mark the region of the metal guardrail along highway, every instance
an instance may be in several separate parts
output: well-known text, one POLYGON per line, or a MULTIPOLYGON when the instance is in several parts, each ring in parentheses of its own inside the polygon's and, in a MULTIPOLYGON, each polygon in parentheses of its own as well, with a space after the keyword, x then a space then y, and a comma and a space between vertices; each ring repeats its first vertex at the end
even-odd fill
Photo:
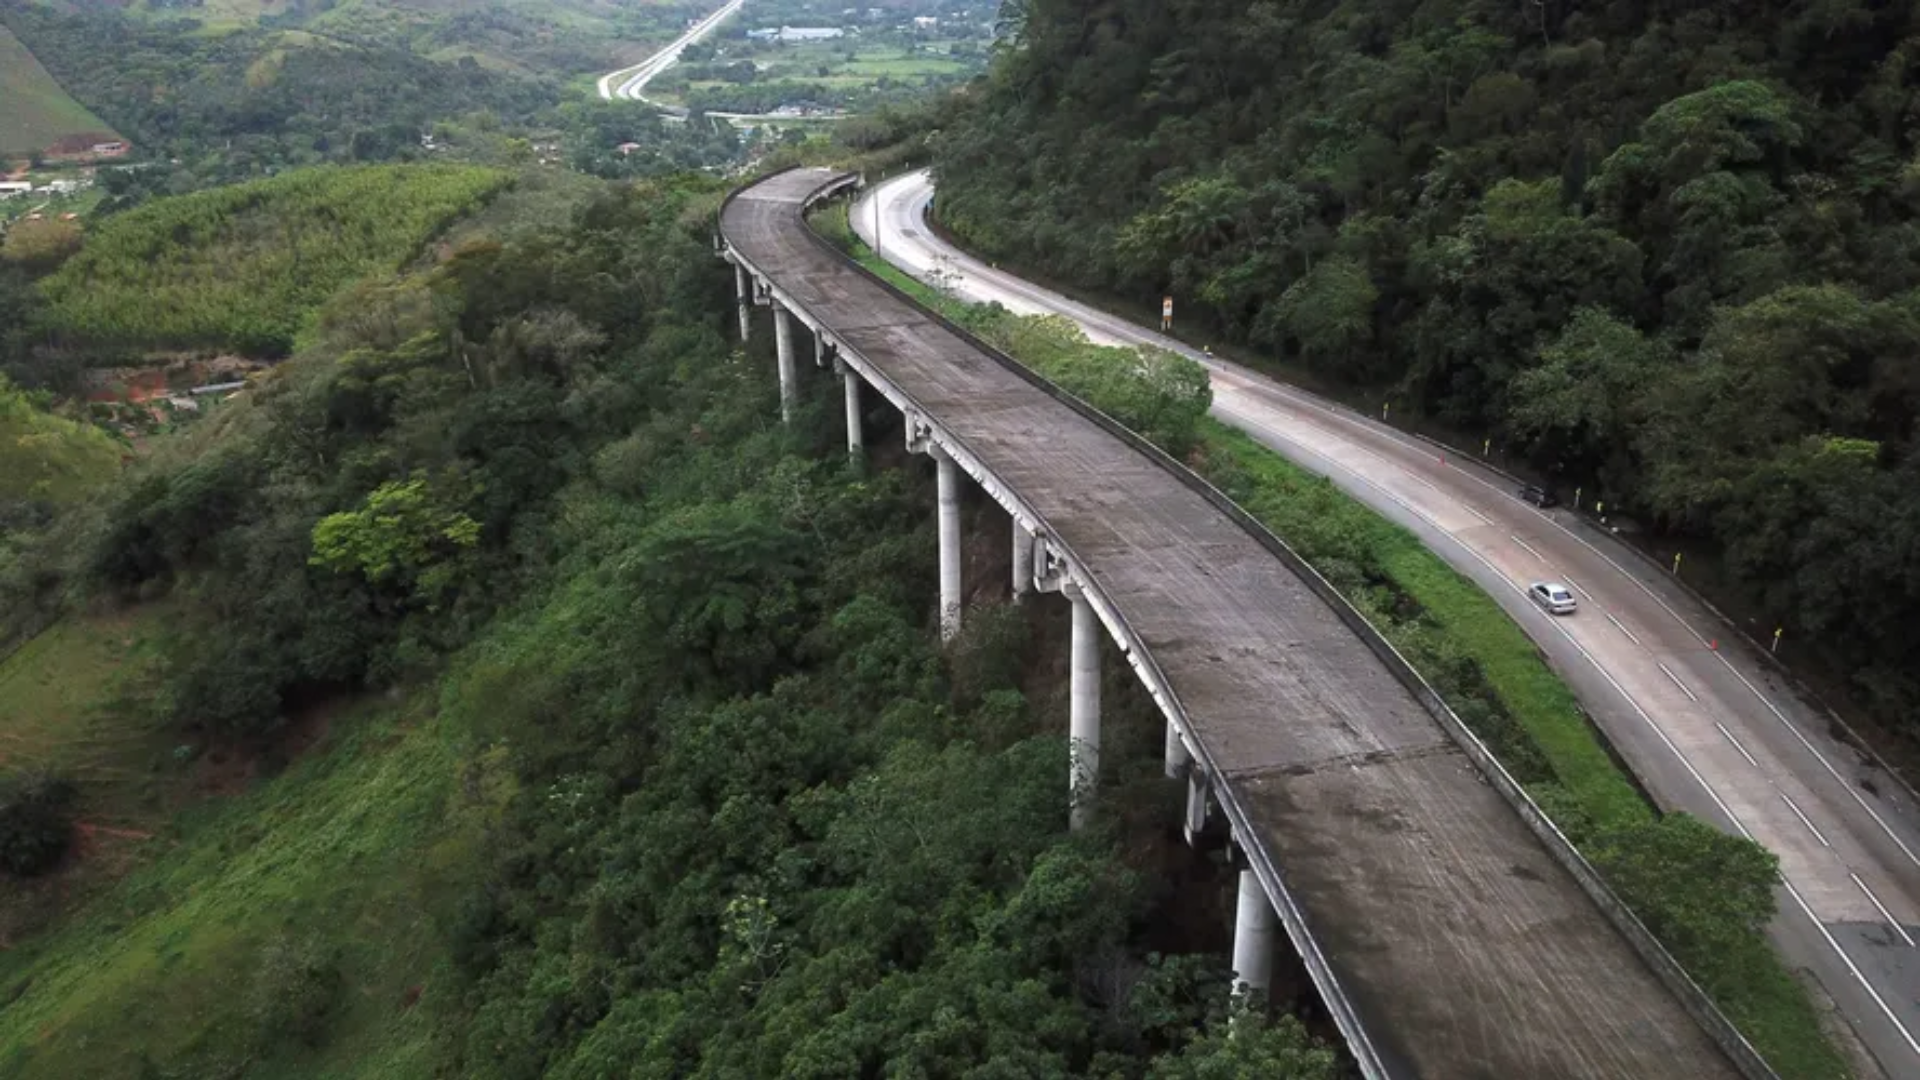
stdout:
POLYGON ((853 177, 812 168, 782 173, 733 194, 721 213, 725 253, 775 304, 785 351, 787 317, 800 320, 848 369, 906 413, 909 442, 958 465, 1040 540, 1034 577, 1057 576, 1089 604, 1176 729, 1168 759, 1190 754, 1226 814, 1240 848, 1369 1076, 1725 1077, 1766 1073, 1677 969, 1655 971, 1665 956, 1637 928, 1538 811, 1523 822, 1526 798, 1378 634, 1289 551, 1205 484, 1075 400, 853 266, 805 227, 804 207, 852 184, 853 177))

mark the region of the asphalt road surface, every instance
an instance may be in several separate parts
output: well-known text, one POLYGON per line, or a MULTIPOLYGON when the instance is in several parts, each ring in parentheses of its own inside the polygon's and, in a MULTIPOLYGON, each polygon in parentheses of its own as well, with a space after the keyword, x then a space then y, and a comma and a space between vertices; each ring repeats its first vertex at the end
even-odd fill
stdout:
POLYGON ((934 189, 925 171, 880 183, 850 214, 856 231, 871 245, 877 221, 883 258, 922 279, 937 269, 946 286, 969 300, 998 302, 1017 312, 1066 314, 1100 344, 1155 345, 1199 360, 1211 369, 1215 414, 1415 533, 1446 561, 1487 590, 1540 647, 1657 800, 1763 843, 1780 857, 1784 882, 1773 937, 1791 964, 1811 971, 1890 1077, 1920 1077, 1920 817, 1908 790, 1864 756, 1831 738, 1820 710, 1802 701, 1714 615, 1606 533, 1565 511, 1540 511, 1518 499, 1510 483, 1495 473, 1342 407, 1019 279, 970 257, 932 232, 923 220, 934 189), (1550 617, 1525 598, 1529 582, 1562 581, 1575 591, 1581 608, 1572 616, 1550 617))

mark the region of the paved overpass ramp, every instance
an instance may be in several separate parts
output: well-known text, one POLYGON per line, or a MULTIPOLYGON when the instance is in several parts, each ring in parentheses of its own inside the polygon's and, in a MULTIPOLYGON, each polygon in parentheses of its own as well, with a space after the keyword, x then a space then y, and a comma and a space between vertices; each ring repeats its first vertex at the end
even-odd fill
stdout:
POLYGON ((847 356, 892 400, 913 405, 1023 513, 1032 513, 1092 590, 1122 618, 1145 657, 1134 663, 1165 683, 1151 688, 1194 749, 1274 905, 1295 915, 1287 927, 1369 1072, 1444 1078, 1702 1078, 1738 1076, 1733 1064, 1597 903, 1448 732, 1449 716, 1423 702, 1329 601, 1253 532, 1169 468, 911 303, 852 268, 804 225, 802 208, 845 177, 806 168, 777 175, 735 194, 721 214, 727 256, 786 309, 847 356))

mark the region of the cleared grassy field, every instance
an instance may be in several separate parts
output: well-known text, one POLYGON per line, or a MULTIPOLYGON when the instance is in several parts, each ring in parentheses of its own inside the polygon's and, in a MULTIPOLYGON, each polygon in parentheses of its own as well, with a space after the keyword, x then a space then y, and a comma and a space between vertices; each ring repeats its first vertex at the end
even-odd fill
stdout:
POLYGON ((130 612, 70 617, 52 626, 0 661, 0 769, 45 770, 72 781, 79 790, 77 855, 65 870, 50 878, 8 883, 0 891, 0 943, 10 943, 54 917, 72 903, 146 860, 157 848, 156 838, 193 784, 188 771, 171 755, 176 742, 142 711, 119 708, 120 700, 146 677, 167 624, 168 608, 154 605, 130 612))
POLYGON ((103 141, 121 136, 69 95, 7 26, 0 24, 0 157, 22 157, 50 147, 64 138, 76 136, 97 136, 103 141))
POLYGON ((164 626, 164 614, 152 608, 140 612, 71 618, 54 625, 0 662, 0 766, 52 769, 77 781, 89 797, 86 808, 127 824, 146 819, 149 797, 139 779, 150 774, 154 749, 168 749, 147 726, 113 716, 108 706, 139 674, 164 626))

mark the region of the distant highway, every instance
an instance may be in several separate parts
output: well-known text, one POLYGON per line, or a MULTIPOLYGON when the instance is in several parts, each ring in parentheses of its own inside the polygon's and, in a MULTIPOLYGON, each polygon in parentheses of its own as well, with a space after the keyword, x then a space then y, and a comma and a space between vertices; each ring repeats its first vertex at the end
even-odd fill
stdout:
POLYGON ((1510 482, 1491 471, 1339 406, 1019 279, 973 258, 933 234, 924 220, 934 187, 924 171, 879 184, 851 213, 856 230, 871 245, 877 220, 883 257, 922 279, 937 267, 958 295, 1025 313, 1065 314, 1102 344, 1153 345, 1193 358, 1210 368, 1217 415, 1410 530, 1455 568, 1487 590, 1534 640, 1663 807, 1687 811, 1761 843, 1780 856, 1784 882, 1774 937, 1791 964, 1812 971, 1890 1077, 1920 1077, 1920 816, 1905 785, 1829 735, 1824 717, 1785 687, 1773 671, 1673 581, 1575 514, 1539 511, 1515 497, 1510 482), (1576 590, 1582 609, 1573 617, 1548 617, 1523 595, 1529 582, 1559 579, 1576 590))
POLYGON ((695 24, 674 42, 637 65, 606 74, 599 79, 597 84, 599 95, 606 100, 630 100, 660 107, 643 96, 645 85, 676 63, 685 48, 709 34, 744 6, 746 0, 729 0, 725 4, 695 24))
MULTIPOLYGON (((643 92, 646 85, 676 63, 686 47, 709 34, 744 5, 745 0, 730 1, 697 23, 673 43, 640 64, 601 76, 597 84, 602 99, 636 101, 667 113, 665 119, 676 122, 685 119, 686 109, 662 104, 645 97, 643 92)), ((749 113, 708 111, 706 117, 734 123, 778 120, 790 122, 802 118, 782 113, 749 113)))

